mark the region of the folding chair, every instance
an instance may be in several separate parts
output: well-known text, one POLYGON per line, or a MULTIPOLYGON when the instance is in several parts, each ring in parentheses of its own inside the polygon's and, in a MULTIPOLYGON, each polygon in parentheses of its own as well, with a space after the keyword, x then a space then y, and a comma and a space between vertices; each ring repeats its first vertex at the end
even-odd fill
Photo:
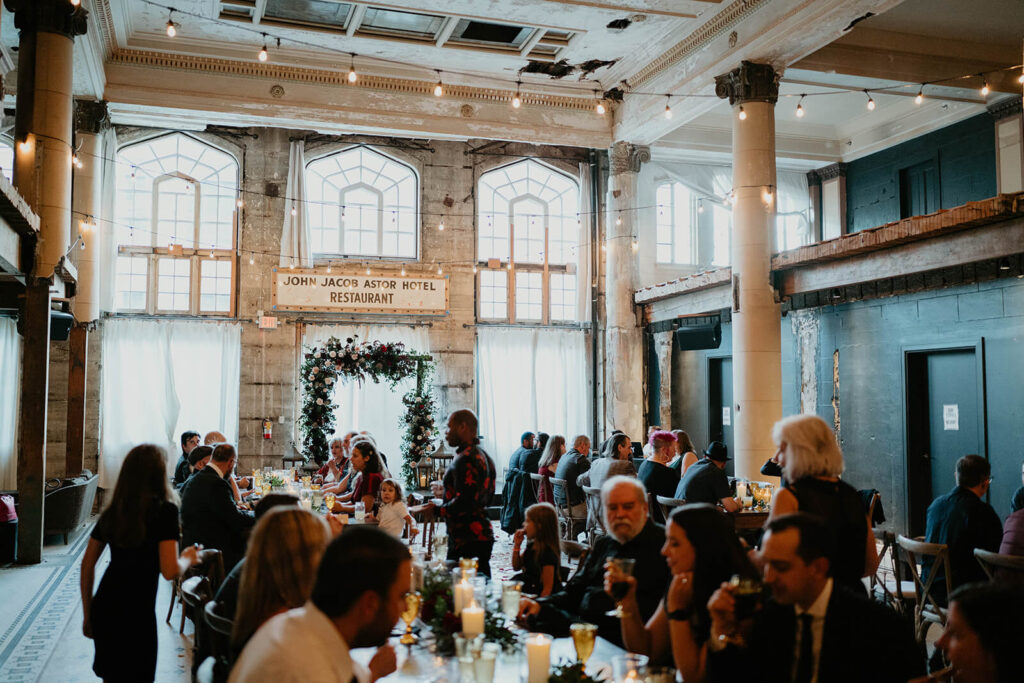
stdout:
POLYGON ((940 604, 931 593, 937 575, 941 573, 944 578, 947 597, 952 590, 948 545, 924 542, 899 535, 896 538, 897 545, 906 556, 908 567, 914 582, 916 602, 914 613, 915 636, 920 645, 925 643, 928 629, 931 624, 945 625, 947 619, 948 609, 940 604), (933 557, 933 562, 927 581, 922 581, 919 569, 919 557, 933 557))

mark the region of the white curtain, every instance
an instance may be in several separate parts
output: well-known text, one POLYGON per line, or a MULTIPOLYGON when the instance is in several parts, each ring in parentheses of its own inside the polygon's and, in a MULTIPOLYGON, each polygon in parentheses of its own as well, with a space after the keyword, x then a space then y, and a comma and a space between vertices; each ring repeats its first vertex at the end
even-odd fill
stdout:
POLYGON ((577 320, 584 322, 590 321, 592 316, 591 267, 592 243, 592 229, 594 218, 592 200, 592 171, 589 162, 580 162, 579 167, 579 173, 580 191, 579 196, 580 206, 579 210, 580 220, 577 254, 577 320))
POLYGON ((13 318, 0 317, 0 489, 10 490, 17 488, 16 474, 17 456, 17 440, 21 355, 21 339, 16 328, 16 322, 13 318))
POLYGON ((109 319, 103 325, 101 397, 102 432, 99 465, 100 487, 113 488, 126 452, 139 443, 155 443, 167 449, 169 470, 173 468, 180 452, 180 434, 186 430, 222 432, 232 444, 237 441, 239 400, 240 324, 234 323, 109 319))
MULTIPOLYGON (((336 384, 334 398, 338 406, 335 412, 335 423, 338 437, 349 431, 370 431, 380 449, 388 458, 388 466, 393 475, 399 476, 403 454, 402 439, 405 432, 403 421, 406 410, 401 397, 416 386, 416 377, 410 377, 391 389, 387 383, 340 381, 336 384)), ((333 336, 343 341, 358 334, 358 341, 378 341, 386 343, 403 343, 408 351, 424 355, 429 354, 429 339, 426 327, 410 326, 360 325, 311 325, 306 325, 303 347, 315 347, 333 336)), ((440 426, 444 416, 438 415, 434 417, 440 426)))
POLYGON ((589 434, 591 430, 591 390, 589 384, 587 335, 583 330, 478 326, 477 343, 477 370, 478 406, 482 444, 495 460, 499 474, 506 465, 513 451, 520 446, 519 437, 524 431, 535 430, 564 435, 568 441, 578 434, 589 434))
POLYGON ((293 265, 304 268, 311 268, 313 263, 309 214, 306 202, 305 179, 304 140, 293 140, 290 146, 288 175, 285 195, 284 220, 282 236, 280 266, 293 265))

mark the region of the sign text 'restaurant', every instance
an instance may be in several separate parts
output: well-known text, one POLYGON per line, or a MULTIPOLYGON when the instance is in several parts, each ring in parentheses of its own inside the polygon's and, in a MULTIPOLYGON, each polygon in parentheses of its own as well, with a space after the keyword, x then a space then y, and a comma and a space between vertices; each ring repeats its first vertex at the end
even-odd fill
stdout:
POLYGON ((305 310, 347 312, 369 312, 434 315, 445 314, 448 308, 447 278, 440 276, 369 276, 353 273, 331 274, 309 270, 291 269, 274 269, 274 293, 273 309, 278 311, 305 310))

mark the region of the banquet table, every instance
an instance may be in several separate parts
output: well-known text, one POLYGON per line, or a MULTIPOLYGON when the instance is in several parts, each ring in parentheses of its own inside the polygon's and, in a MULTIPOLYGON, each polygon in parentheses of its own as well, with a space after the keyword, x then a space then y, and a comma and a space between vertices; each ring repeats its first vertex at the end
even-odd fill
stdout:
MULTIPOLYGON (((422 644, 409 648, 398 643, 398 637, 393 637, 390 641, 396 651, 398 662, 397 671, 379 680, 391 683, 460 683, 458 660, 454 656, 446 657, 434 655, 422 644)), ((520 645, 517 652, 509 654, 503 653, 496 662, 494 683, 504 683, 525 681, 527 672, 525 645, 520 645)), ((611 680, 611 662, 615 657, 623 655, 626 651, 601 637, 597 637, 593 653, 587 663, 587 673, 596 678, 595 674, 602 674, 606 680, 611 680)), ((551 665, 573 662, 577 659, 571 638, 553 638, 551 645, 551 665)), ((369 662, 375 651, 373 647, 351 650, 352 657, 365 665, 369 662)))
POLYGON ((733 514, 734 521, 736 530, 741 531, 748 530, 761 529, 767 520, 769 515, 769 511, 763 510, 744 509, 744 510, 733 514))

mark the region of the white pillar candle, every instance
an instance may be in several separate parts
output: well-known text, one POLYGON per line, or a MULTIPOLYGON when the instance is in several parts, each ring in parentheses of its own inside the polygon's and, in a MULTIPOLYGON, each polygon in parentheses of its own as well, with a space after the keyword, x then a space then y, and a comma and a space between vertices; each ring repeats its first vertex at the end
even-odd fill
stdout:
POLYGON ((462 631, 466 638, 471 638, 484 632, 484 609, 478 605, 475 601, 471 601, 468 605, 463 608, 461 612, 462 624, 462 631))
POLYGON ((543 634, 530 634, 526 641, 526 647, 528 671, 528 683, 546 683, 549 676, 551 638, 543 634))
POLYGON ((454 605, 453 611, 457 616, 461 613, 464 607, 470 604, 473 600, 474 593, 472 584, 464 579, 455 584, 453 593, 454 605))
POLYGON ((747 487, 746 483, 742 481, 738 481, 736 484, 736 498, 742 500, 746 495, 747 487))

